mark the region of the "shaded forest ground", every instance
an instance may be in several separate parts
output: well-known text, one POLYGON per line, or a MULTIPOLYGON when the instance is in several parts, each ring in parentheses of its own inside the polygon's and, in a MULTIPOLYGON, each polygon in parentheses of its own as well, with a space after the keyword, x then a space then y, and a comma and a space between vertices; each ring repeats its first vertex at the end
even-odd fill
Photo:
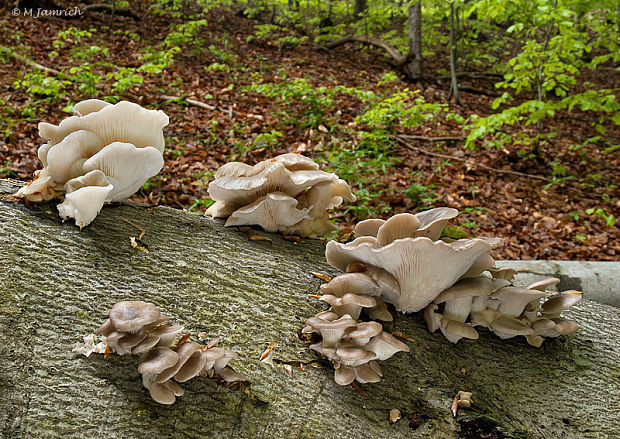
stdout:
MULTIPOLYGON (((307 96, 282 102, 251 89, 252 84, 290 84, 297 78, 307 78, 302 84, 312 94, 319 87, 345 86, 386 96, 404 87, 416 88, 397 79, 386 82, 384 73, 394 71, 387 58, 372 49, 349 45, 329 51, 318 50, 309 42, 287 50, 268 38, 247 42, 255 32, 255 21, 219 11, 210 14, 198 45, 186 44, 161 74, 144 76, 144 82, 127 90, 119 97, 164 110, 171 117, 166 133, 165 165, 160 175, 150 180, 134 200, 202 211, 208 204, 207 183, 220 165, 233 159, 253 163, 280 153, 300 151, 347 179, 360 196, 355 206, 344 205, 335 215, 346 233, 358 220, 436 206, 453 206, 461 211, 452 234, 468 236, 500 236, 507 244, 494 256, 510 259, 564 259, 615 260, 620 249, 618 227, 609 223, 609 216, 618 217, 618 151, 606 154, 595 144, 577 149, 571 147, 597 135, 592 125, 597 116, 574 112, 553 118, 545 128, 558 134, 543 149, 543 157, 538 161, 521 158, 517 147, 464 149, 459 140, 439 142, 404 137, 375 149, 359 138, 356 117, 364 112, 364 102, 347 93, 336 93, 329 108, 320 108, 320 118, 311 123, 299 123, 299 115, 308 114, 302 103, 307 96), (186 97, 216 107, 212 110, 164 98, 169 95, 186 97)), ((147 20, 136 22, 126 17, 116 17, 112 29, 104 29, 109 21, 104 13, 89 12, 78 20, 48 18, 14 17, 4 10, 0 18, 0 45, 21 48, 20 53, 45 66, 60 70, 76 64, 71 38, 61 47, 52 47, 58 32, 73 26, 78 29, 97 29, 79 43, 109 48, 105 61, 115 66, 140 66, 139 51, 160 45, 169 32, 170 18, 157 17, 138 5, 136 11, 147 20)), ((40 165, 36 152, 41 143, 37 129, 39 119, 56 124, 69 115, 61 110, 78 99, 72 92, 52 99, 36 99, 19 80, 33 69, 11 56, 0 57, 2 136, 0 140, 0 176, 27 180, 40 165)), ((447 103, 449 81, 437 72, 447 67, 445 52, 424 59, 427 80, 421 94, 428 103, 447 103)), ((463 137, 460 125, 443 117, 432 117, 415 128, 394 130, 392 134, 432 137, 463 137)), ((462 116, 489 114, 493 97, 463 92, 460 105, 450 104, 449 110, 462 116)), ((617 89, 618 76, 603 70, 588 73, 588 81, 617 89)), ((463 86, 495 94, 492 78, 463 78, 463 86)), ((93 70, 110 73, 110 64, 92 62, 93 70)), ((105 85, 92 98, 116 94, 105 85)), ((618 144, 620 132, 607 132, 609 140, 618 144)), ((518 125, 515 130, 533 130, 518 125)), ((321 104, 320 92, 314 97, 321 104)))

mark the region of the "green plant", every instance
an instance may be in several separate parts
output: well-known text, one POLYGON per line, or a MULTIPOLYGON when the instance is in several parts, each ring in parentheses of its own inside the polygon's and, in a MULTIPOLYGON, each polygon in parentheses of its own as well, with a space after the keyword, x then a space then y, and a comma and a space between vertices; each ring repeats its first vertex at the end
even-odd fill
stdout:
POLYGON ((433 190, 436 186, 433 184, 427 185, 421 182, 424 177, 421 171, 411 171, 410 177, 414 181, 408 188, 403 191, 403 193, 413 204, 416 209, 425 209, 433 207, 434 203, 440 200, 441 196, 433 190))
POLYGON ((144 79, 142 76, 136 73, 136 69, 134 68, 121 67, 118 71, 109 73, 108 72, 107 79, 114 79, 115 81, 112 85, 113 91, 121 95, 127 92, 130 88, 143 83, 144 79))

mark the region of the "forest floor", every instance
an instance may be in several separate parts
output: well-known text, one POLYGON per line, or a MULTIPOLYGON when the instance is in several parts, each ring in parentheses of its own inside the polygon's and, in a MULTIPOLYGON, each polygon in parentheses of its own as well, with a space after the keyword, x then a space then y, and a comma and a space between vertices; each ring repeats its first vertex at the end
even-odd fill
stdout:
MULTIPOLYGON (((202 211, 208 204, 208 181, 219 166, 234 159, 253 164, 280 153, 299 151, 316 159, 323 168, 342 174, 359 194, 356 207, 344 205, 334 215, 344 234, 358 221, 369 216, 382 216, 446 205, 462 211, 455 223, 465 236, 497 236, 505 239, 505 246, 493 255, 502 259, 615 260, 620 252, 619 229, 608 218, 619 218, 620 204, 618 189, 620 159, 617 152, 606 153, 595 143, 578 148, 574 147, 598 135, 593 126, 596 116, 573 112, 545 121, 544 130, 558 134, 542 147, 544 152, 536 161, 519 156, 520 147, 464 149, 460 140, 436 142, 417 137, 464 137, 459 125, 443 118, 432 118, 412 129, 393 129, 394 140, 388 150, 371 152, 360 147, 355 118, 364 111, 364 103, 348 94, 337 94, 316 125, 298 124, 299 101, 280 102, 248 89, 253 83, 279 83, 305 77, 313 87, 343 85, 386 95, 403 88, 420 88, 397 79, 383 85, 382 74, 395 70, 382 53, 350 44, 330 51, 320 50, 308 42, 287 50, 268 40, 247 41, 255 32, 255 21, 220 12, 210 17, 199 46, 185 46, 161 75, 145 76, 143 84, 130 88, 121 98, 164 110, 170 117, 162 172, 146 184, 134 200, 202 211), (170 95, 187 97, 217 108, 212 110, 163 98, 170 95), (215 63, 229 67, 206 69, 215 63)), ((67 47, 53 48, 58 32, 71 26, 81 29, 97 29, 81 43, 108 47, 107 62, 117 66, 138 66, 140 50, 159 45, 169 31, 170 19, 152 15, 138 23, 127 17, 116 17, 111 30, 104 27, 108 22, 106 14, 90 12, 77 20, 50 18, 14 17, 4 11, 0 17, 0 45, 20 48, 20 53, 45 66, 61 70, 77 63, 67 47)), ((0 57, 0 118, 0 176, 28 180, 40 166, 36 150, 42 143, 36 127, 39 120, 56 124, 68 116, 62 109, 77 98, 66 93, 55 99, 37 99, 20 87, 20 79, 32 69, 14 57, 0 57), (24 117, 24 108, 36 108, 36 116, 24 117)), ((476 93, 462 93, 460 105, 448 102, 449 81, 437 72, 447 67, 444 53, 425 58, 426 81, 421 92, 427 102, 446 104, 449 110, 464 117, 490 114, 494 97, 476 93)), ((462 86, 494 94, 493 78, 463 78, 462 86)), ((602 70, 590 73, 589 81, 617 88, 618 76, 602 70)), ((619 144, 620 132, 607 132, 606 137, 613 144, 619 144)), ((105 74, 110 64, 91 64, 105 74)), ((112 95, 104 86, 96 97, 112 95)), ((536 128, 516 126, 515 130, 532 130, 536 128)), ((143 9, 136 10, 141 16, 149 13, 143 9)))

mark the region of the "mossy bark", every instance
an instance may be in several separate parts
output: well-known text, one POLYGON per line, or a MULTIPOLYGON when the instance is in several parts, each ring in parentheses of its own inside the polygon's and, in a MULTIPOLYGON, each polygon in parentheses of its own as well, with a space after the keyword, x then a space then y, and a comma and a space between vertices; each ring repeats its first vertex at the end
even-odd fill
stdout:
POLYGON ((70 222, 61 223, 53 203, 28 207, 10 202, 10 195, 18 186, 0 181, 0 370, 0 436, 6 438, 176 438, 180 437, 257 438, 449 438, 472 437, 591 438, 612 437, 620 431, 617 391, 620 387, 620 309, 583 300, 568 315, 583 328, 575 337, 549 340, 538 350, 521 339, 501 340, 483 330, 479 340, 450 344, 439 334, 429 334, 418 315, 399 315, 384 328, 411 336, 411 354, 399 353, 383 364, 384 379, 381 383, 361 385, 364 393, 334 384, 333 371, 302 343, 297 335, 306 318, 325 308, 324 304, 307 295, 317 291, 321 282, 311 272, 336 273, 325 263, 323 243, 304 239, 299 245, 270 234, 272 241, 250 241, 248 234, 195 214, 164 208, 153 208, 130 204, 106 206, 92 224, 81 231, 70 222), (221 346, 238 351, 242 357, 231 365, 248 376, 249 383, 226 387, 204 377, 182 384, 187 393, 170 407, 154 403, 141 385, 135 358, 94 355, 88 358, 71 352, 72 345, 96 329, 114 303, 127 299, 151 301, 194 335, 201 331, 222 338, 221 346), (450 411, 451 399, 460 390, 473 392, 474 405, 453 418, 450 411), (140 233, 124 219, 144 228, 148 254, 130 246, 130 238, 140 233), (275 367, 257 361, 260 355, 273 340, 275 367), (392 426, 388 422, 388 411, 399 407, 404 417, 392 426), (284 366, 291 366, 291 377, 284 366))

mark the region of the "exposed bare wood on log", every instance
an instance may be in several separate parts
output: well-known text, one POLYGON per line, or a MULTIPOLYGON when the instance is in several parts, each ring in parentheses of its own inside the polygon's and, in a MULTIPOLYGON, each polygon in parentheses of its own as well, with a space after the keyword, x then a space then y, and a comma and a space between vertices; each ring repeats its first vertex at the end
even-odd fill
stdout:
MULTIPOLYGON (((614 389, 620 388, 620 309, 584 300, 570 309, 566 316, 582 327, 577 335, 546 340, 542 348, 532 348, 521 338, 502 340, 481 328, 479 340, 464 340, 453 346, 440 333, 430 334, 419 315, 394 314, 395 320, 384 325, 386 332, 406 334, 411 353, 400 353, 380 365, 385 376, 380 383, 360 385, 362 392, 333 383, 333 370, 297 337, 305 319, 325 308, 325 304, 307 295, 317 291, 321 282, 311 271, 337 274, 324 260, 324 244, 306 239, 296 244, 270 233, 271 241, 251 241, 245 233, 204 216, 167 208, 124 203, 105 206, 93 223, 81 231, 69 222, 62 223, 53 203, 27 206, 0 201, 0 270, 0 433, 6 438, 205 438, 359 439, 363 437, 448 439, 482 437, 528 437, 540 439, 590 439, 615 436, 620 429, 620 418, 614 389), (124 299, 151 301, 194 336, 200 332, 223 337, 220 346, 238 351, 242 357, 231 365, 249 378, 249 384, 229 387, 198 377, 182 385, 187 392, 170 407, 155 403, 140 383, 136 358, 94 355, 89 358, 70 352, 72 345, 101 324, 113 304, 124 299), (460 409, 455 419, 450 410, 451 400, 459 390, 473 392, 473 407, 460 409), (125 219, 149 231, 142 237, 150 253, 141 252, 130 246, 128 237, 135 236, 135 229, 125 219), (270 342, 274 342, 273 366, 258 361, 270 342), (403 418, 390 426, 389 410, 399 408, 403 418)), ((8 199, 18 186, 0 180, 0 200, 8 199)))

